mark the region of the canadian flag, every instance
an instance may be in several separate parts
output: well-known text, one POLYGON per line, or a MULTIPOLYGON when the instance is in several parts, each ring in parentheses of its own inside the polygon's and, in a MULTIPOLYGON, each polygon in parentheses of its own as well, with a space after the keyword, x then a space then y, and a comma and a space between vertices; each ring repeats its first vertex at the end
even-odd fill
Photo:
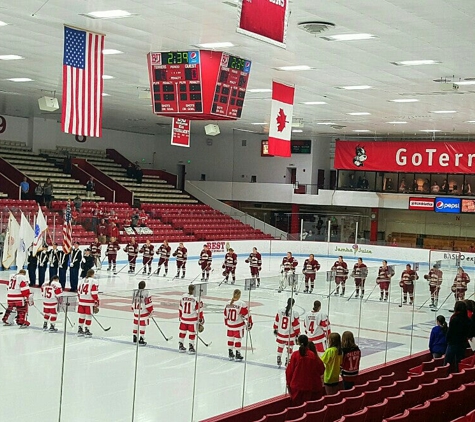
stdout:
POLYGON ((291 157, 291 135, 293 108, 295 88, 296 87, 279 83, 273 81, 272 96, 272 103, 268 146, 270 155, 276 156, 291 157))

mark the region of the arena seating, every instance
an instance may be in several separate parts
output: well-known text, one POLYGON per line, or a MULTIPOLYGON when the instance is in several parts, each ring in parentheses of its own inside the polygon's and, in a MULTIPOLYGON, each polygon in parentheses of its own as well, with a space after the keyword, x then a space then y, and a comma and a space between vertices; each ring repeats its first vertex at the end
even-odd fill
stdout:
MULTIPOLYGON (((475 239, 462 239, 459 237, 453 236, 431 235, 425 235, 423 241, 423 249, 455 250, 453 251, 467 251, 472 243, 475 243, 475 239)), ((398 246, 407 247, 416 247, 416 243, 417 235, 412 233, 396 232, 392 232, 388 237, 388 239, 397 239, 398 246)))
MULTIPOLYGON (((18 170, 37 183, 44 183, 49 177, 54 187, 54 197, 59 200, 63 199, 72 198, 78 195, 84 198, 85 194, 85 187, 77 180, 72 178, 71 175, 63 173, 62 168, 56 166, 45 158, 32 152, 24 143, 18 142, 0 142, 0 156, 18 170)), ((99 196, 95 195, 90 199, 99 201, 105 199, 99 196)), ((14 181, 20 183, 22 180, 14 181)), ((35 192, 31 192, 32 197, 35 192)))
MULTIPOLYGON (((475 366, 473 366, 475 355, 471 355, 464 360, 464 368, 459 372, 448 375, 449 365, 443 365, 443 359, 432 359, 428 353, 421 353, 361 372, 357 385, 349 390, 343 390, 331 396, 325 396, 318 400, 307 402, 300 406, 289 406, 288 396, 283 396, 246 408, 208 419, 203 422, 216 422, 220 421, 233 422, 240 420, 257 421, 307 421, 336 422, 354 421, 372 422, 391 421, 419 422, 429 420, 438 421, 475 422, 475 415, 473 397, 475 390, 475 366), (409 377, 400 379, 406 373, 410 373, 409 377)), ((467 354, 472 354, 471 350, 467 349, 467 354)))

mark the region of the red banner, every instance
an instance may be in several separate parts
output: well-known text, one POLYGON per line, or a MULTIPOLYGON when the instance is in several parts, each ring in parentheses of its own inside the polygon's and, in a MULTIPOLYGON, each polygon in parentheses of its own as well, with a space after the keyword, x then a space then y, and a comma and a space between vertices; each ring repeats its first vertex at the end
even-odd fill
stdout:
POLYGON ((288 22, 289 9, 288 4, 288 0, 241 0, 239 8, 239 25, 236 32, 238 32, 278 46, 284 48, 288 22))
POLYGON ((415 197, 410 197, 409 200, 409 205, 408 209, 410 210, 414 210, 433 211, 434 209, 435 202, 435 198, 415 197))
POLYGON ((475 173, 475 144, 470 142, 410 142, 344 141, 336 141, 334 165, 335 169, 346 170, 380 171, 389 172, 445 173, 475 173))
POLYGON ((179 146, 184 147, 190 147, 190 120, 185 119, 181 118, 172 118, 172 124, 171 145, 179 146))
POLYGON ((268 148, 269 154, 273 156, 291 157, 291 137, 293 109, 295 87, 286 85, 273 81, 271 115, 269 131, 269 139, 268 148))

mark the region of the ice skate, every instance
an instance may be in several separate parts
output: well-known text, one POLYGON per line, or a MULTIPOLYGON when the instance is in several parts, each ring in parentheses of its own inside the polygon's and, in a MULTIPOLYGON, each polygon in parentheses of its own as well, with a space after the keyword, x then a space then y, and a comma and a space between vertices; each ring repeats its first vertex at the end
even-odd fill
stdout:
POLYGON ((282 365, 282 361, 281 356, 277 356, 277 366, 280 368, 282 365))
POLYGON ((182 342, 179 342, 179 351, 180 353, 184 353, 186 352, 186 348, 184 346, 182 342))
POLYGON ((309 294, 311 294, 313 292, 313 288, 312 288, 309 290, 309 294))
POLYGON ((334 295, 339 295, 339 288, 337 288, 334 293, 334 295))
POLYGON ((84 336, 84 332, 82 327, 80 326, 78 329, 77 335, 80 336, 84 336))
POLYGON ((241 355, 239 351, 236 351, 235 358, 236 361, 240 361, 239 362, 243 360, 243 356, 241 355))
POLYGON ((4 321, 3 324, 5 326, 12 326, 13 324, 7 321, 4 321))
POLYGON ((163 277, 166 277, 167 275, 167 271, 165 271, 165 274, 164 272, 163 277))
POLYGON ((58 329, 54 327, 56 326, 53 324, 51 324, 49 330, 50 333, 53 333, 58 332, 58 329))
POLYGON ((234 279, 231 281, 231 285, 234 285, 235 284, 235 280, 234 279))
POLYGON ((359 293, 356 293, 355 296, 355 298, 358 298, 359 297, 359 293))
POLYGON ((181 277, 183 280, 185 278, 185 274, 184 273, 181 277))
POLYGON ((232 349, 228 349, 229 355, 228 353, 229 360, 234 360, 235 356, 232 349))
POLYGON ((28 328, 30 324, 29 323, 25 323, 21 325, 20 324, 20 329, 24 329, 28 328))
POLYGON ((142 273, 144 275, 148 272, 146 270, 145 267, 142 273))
POLYGON ((306 287, 303 292, 304 293, 309 293, 309 291, 308 287, 306 287))
POLYGON ((45 332, 48 328, 48 325, 46 321, 45 321, 43 325, 43 329, 45 332))
POLYGON ((133 343, 136 344, 137 342, 137 335, 134 334, 133 337, 133 343))
POLYGON ((92 331, 91 333, 87 327, 86 327, 84 331, 84 336, 87 338, 91 338, 92 336, 92 331))
POLYGON ((195 354, 196 352, 195 348, 194 348, 193 344, 190 343, 189 346, 188 353, 191 354, 195 354))
POLYGON ((140 337, 139 341, 139 345, 142 346, 146 346, 147 344, 147 343, 144 339, 143 337, 140 337))
POLYGON ((178 271, 174 278, 179 278, 179 273, 178 271))

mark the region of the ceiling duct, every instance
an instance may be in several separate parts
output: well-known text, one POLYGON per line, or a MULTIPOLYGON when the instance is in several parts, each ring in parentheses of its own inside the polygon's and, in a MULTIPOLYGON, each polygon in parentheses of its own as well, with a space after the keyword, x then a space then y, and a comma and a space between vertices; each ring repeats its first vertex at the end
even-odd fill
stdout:
POLYGON ((305 21, 307 22, 302 22, 298 24, 298 27, 303 30, 313 35, 316 35, 326 31, 335 27, 335 24, 329 22, 319 21, 305 21))

